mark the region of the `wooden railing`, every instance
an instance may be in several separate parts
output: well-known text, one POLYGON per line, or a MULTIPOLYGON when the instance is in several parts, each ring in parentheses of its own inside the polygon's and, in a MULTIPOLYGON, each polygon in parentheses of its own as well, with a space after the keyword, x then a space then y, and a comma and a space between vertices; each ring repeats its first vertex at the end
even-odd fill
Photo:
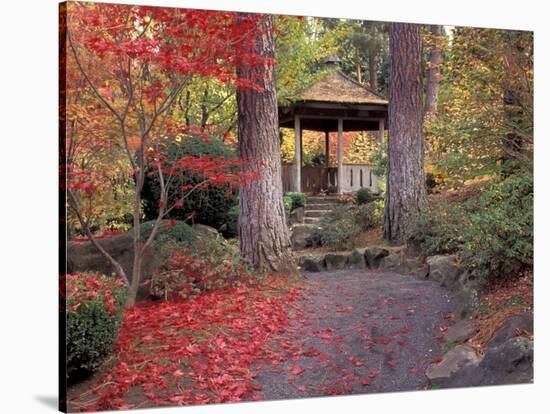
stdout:
MULTIPOLYGON (((322 190, 328 191, 330 187, 336 187, 338 179, 337 176, 339 170, 335 167, 322 167, 304 166, 301 170, 301 192, 317 194, 322 190)), ((347 193, 356 191, 363 186, 369 188, 374 192, 378 192, 378 179, 372 172, 370 166, 363 164, 344 164, 343 169, 343 192, 347 193)), ((295 191, 295 166, 292 164, 282 164, 283 192, 295 191)))

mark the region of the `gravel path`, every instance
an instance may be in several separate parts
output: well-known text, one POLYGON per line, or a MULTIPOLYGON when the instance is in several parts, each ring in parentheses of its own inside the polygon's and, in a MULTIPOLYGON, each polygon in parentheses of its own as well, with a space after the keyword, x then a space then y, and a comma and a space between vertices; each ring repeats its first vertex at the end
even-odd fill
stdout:
POLYGON ((316 273, 304 273, 307 279, 304 297, 295 309, 291 328, 283 334, 273 338, 272 345, 285 352, 288 358, 281 358, 279 363, 256 366, 256 381, 261 387, 260 396, 266 400, 310 397, 326 395, 374 393, 425 389, 427 380, 424 374, 426 366, 442 353, 438 339, 441 335, 441 330, 450 323, 446 318, 452 311, 454 304, 445 290, 436 283, 397 274, 358 270, 340 271, 316 273))

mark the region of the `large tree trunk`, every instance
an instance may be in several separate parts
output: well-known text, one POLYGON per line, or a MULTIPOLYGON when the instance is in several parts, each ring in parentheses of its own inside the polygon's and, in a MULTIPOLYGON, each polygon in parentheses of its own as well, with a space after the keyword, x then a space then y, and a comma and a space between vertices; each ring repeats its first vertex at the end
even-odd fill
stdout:
POLYGON ((425 202, 426 196, 425 179, 423 165, 424 152, 423 131, 422 43, 420 25, 393 23, 390 30, 390 67, 389 112, 388 167, 385 207, 384 234, 388 240, 400 242, 405 241, 408 226, 417 218, 425 202))
POLYGON ((355 50, 355 61, 356 77, 358 82, 361 83, 362 83, 361 65, 360 52, 358 47, 356 45, 355 50))
POLYGON ((430 48, 429 65, 427 76, 426 96, 424 112, 425 110, 425 117, 429 117, 434 116, 437 110, 440 76, 440 67, 442 59, 442 55, 441 48, 439 44, 442 33, 442 26, 436 25, 430 25, 430 31, 432 36, 430 48))
MULTIPOLYGON (((240 155, 243 161, 241 167, 243 174, 253 172, 258 173, 258 178, 247 183, 240 189, 239 235, 241 256, 250 264, 259 269, 278 272, 294 271, 295 267, 290 248, 290 243, 282 197, 283 196, 277 106, 273 61, 269 60, 262 65, 253 68, 242 65, 237 67, 237 75, 239 79, 253 80, 263 91, 257 91, 249 88, 237 90, 239 142, 240 155)), ((271 16, 265 16, 258 21, 259 33, 255 42, 255 52, 269 59, 274 58, 274 48, 271 16)), ((238 20, 242 21, 255 15, 240 13, 238 20)))
POLYGON ((369 54, 369 68, 370 86, 373 91, 377 92, 378 90, 378 82, 377 69, 378 71, 377 55, 376 51, 370 49, 369 54))

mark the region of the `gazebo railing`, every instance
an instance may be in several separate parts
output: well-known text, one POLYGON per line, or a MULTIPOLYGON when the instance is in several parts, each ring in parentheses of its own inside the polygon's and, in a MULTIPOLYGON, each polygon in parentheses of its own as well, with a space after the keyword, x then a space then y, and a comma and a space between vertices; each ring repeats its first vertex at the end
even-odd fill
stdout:
MULTIPOLYGON (((327 191, 331 187, 336 187, 338 180, 338 168, 334 167, 314 166, 304 166, 301 170, 301 192, 317 194, 322 190, 327 191)), ((354 192, 363 187, 369 188, 376 193, 379 191, 378 186, 378 180, 372 171, 372 168, 366 164, 344 164, 342 169, 343 177, 343 185, 342 192, 347 193, 354 192)), ((282 170, 283 192, 295 191, 295 168, 294 164, 282 164, 282 170)))

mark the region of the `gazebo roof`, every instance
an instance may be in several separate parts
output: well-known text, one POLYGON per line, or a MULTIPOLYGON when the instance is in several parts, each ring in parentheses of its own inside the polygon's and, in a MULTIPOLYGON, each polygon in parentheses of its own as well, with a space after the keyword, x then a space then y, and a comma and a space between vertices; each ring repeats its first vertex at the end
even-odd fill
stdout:
POLYGON ((339 71, 335 71, 313 85, 302 94, 301 99, 305 102, 326 102, 337 103, 360 104, 376 104, 387 105, 387 100, 364 85, 363 85, 339 71))
POLYGON ((337 131, 337 122, 338 118, 344 119, 344 131, 376 130, 379 128, 378 119, 387 119, 387 111, 388 101, 382 96, 339 71, 333 71, 303 92, 299 99, 289 106, 279 108, 279 126, 284 127, 294 128, 294 115, 300 116, 301 128, 305 129, 330 132, 337 131))

